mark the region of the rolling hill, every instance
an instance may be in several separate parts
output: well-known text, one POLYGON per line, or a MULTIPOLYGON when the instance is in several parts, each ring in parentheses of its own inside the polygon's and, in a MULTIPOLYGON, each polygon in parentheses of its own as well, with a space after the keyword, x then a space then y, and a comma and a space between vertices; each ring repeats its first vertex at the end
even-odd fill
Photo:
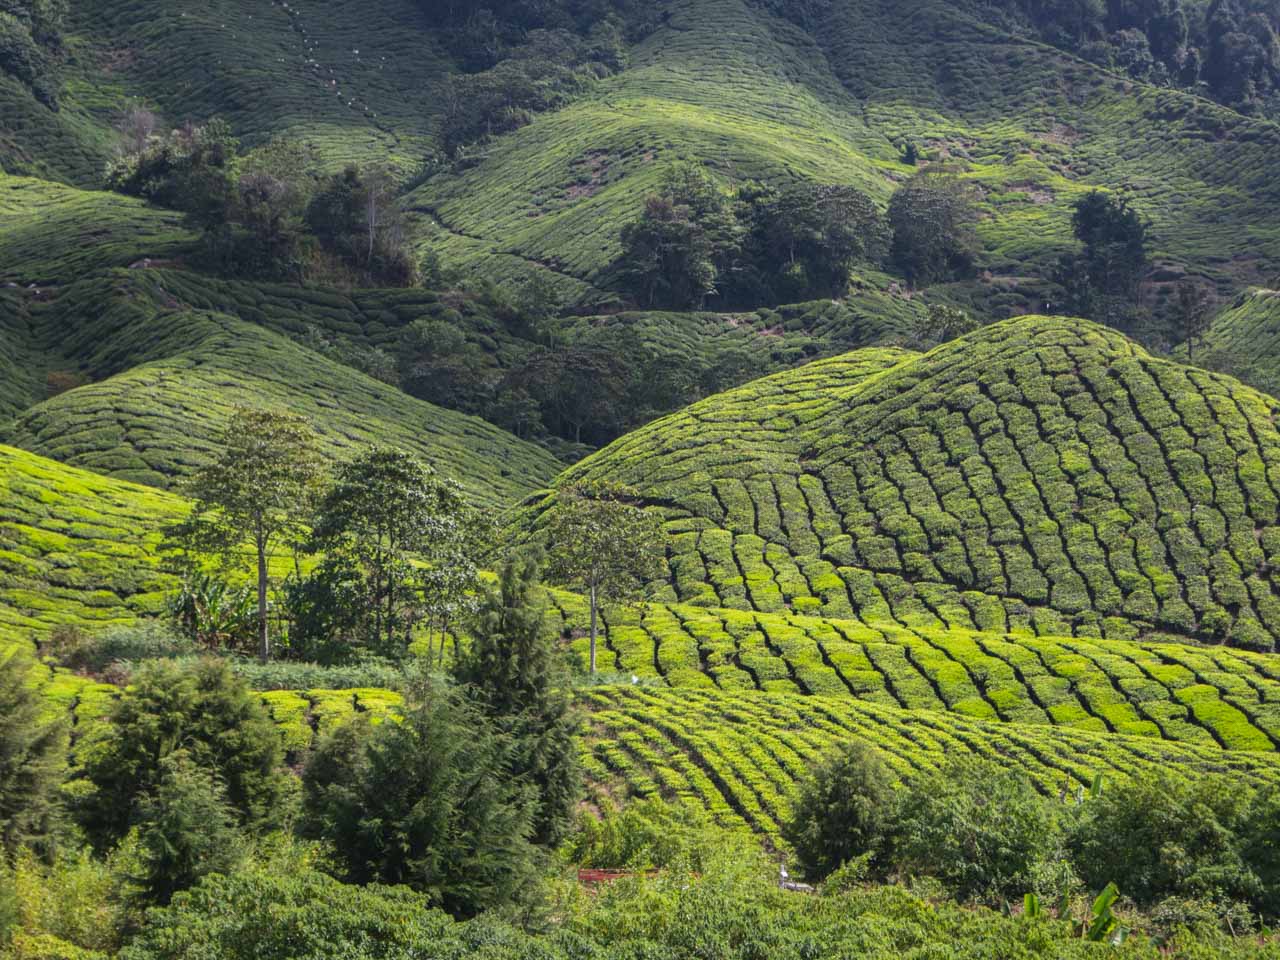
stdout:
MULTIPOLYGON (((57 111, 0 74, 0 645, 44 646, 59 625, 91 632, 159 616, 177 583, 161 557, 162 530, 187 512, 181 481, 217 453, 217 439, 236 405, 287 409, 309 417, 331 462, 375 442, 414 452, 460 483, 475 504, 508 522, 513 546, 539 539, 558 488, 585 480, 627 483, 669 534, 667 575, 646 603, 602 611, 601 678, 586 678, 586 599, 549 588, 546 626, 570 657, 591 801, 656 796, 689 800, 777 845, 792 786, 832 746, 855 737, 875 744, 904 776, 970 754, 1023 770, 1046 795, 1073 793, 1101 774, 1231 772, 1242 785, 1280 785, 1280 399, 1280 294, 1266 288, 1280 271, 1280 127, 1190 94, 1140 83, 998 26, 984 0, 661 0, 597 76, 542 112, 507 103, 510 131, 443 155, 455 81, 484 82, 420 2, 80 0, 67 15, 57 111), (884 210, 894 190, 923 166, 953 172, 976 188, 980 248, 974 276, 915 291, 883 263, 859 266, 842 298, 681 313, 633 309, 616 266, 622 229, 678 162, 708 168, 725 187, 852 184, 884 210), (131 104, 157 110, 165 126, 223 116, 249 149, 282 135, 309 142, 323 171, 386 161, 398 173, 409 244, 440 259, 439 288, 371 289, 254 281, 202 271, 197 234, 179 213, 98 189, 119 141, 111 126, 131 104), (1175 282, 1190 271, 1230 298, 1201 343, 1160 356, 1104 325, 1039 313, 1058 309, 1057 260, 1073 249, 1072 203, 1094 187, 1125 194, 1150 224, 1151 261, 1139 294, 1143 309, 1164 319, 1175 282), (590 448, 501 416, 502 389, 536 405, 516 375, 537 359, 586 353, 614 361, 591 387, 623 397, 633 424, 674 409, 568 466, 590 448), (931 306, 947 303, 997 322, 924 353, 906 349, 931 306), (622 379, 653 381, 642 404, 622 379)), ((390 689, 261 690, 294 764, 328 731, 355 713, 392 714, 403 701, 390 689)), ((69 713, 79 735, 119 693, 99 677, 72 675, 48 658, 35 672, 51 713, 69 713)), ((598 444, 628 428, 618 418, 587 441, 598 444)))
MULTIPOLYGON (((1243 293, 1214 316, 1203 338, 1192 344, 1190 354, 1195 363, 1214 369, 1226 371, 1260 389, 1274 395, 1280 391, 1280 292, 1267 289, 1255 288, 1243 293)), ((1174 349, 1174 355, 1181 358, 1187 356, 1187 347, 1185 343, 1174 349)))
POLYGON ((426 238, 448 263, 482 271, 550 270, 596 286, 609 284, 620 224, 634 216, 673 160, 697 160, 730 182, 758 180, 779 184, 801 179, 854 184, 881 202, 914 170, 899 160, 905 142, 914 142, 976 183, 984 194, 981 265, 988 276, 975 292, 993 316, 1039 310, 1048 294, 1042 282, 1057 256, 1070 248, 1070 202, 1092 187, 1126 190, 1152 222, 1158 260, 1175 265, 1190 262, 1235 286, 1273 275, 1280 253, 1275 229, 1275 125, 1250 119, 1193 96, 1134 83, 1036 42, 1001 34, 972 2, 838 0, 802 28, 747 0, 687 0, 668 4, 663 26, 632 51, 630 66, 591 94, 493 144, 481 161, 458 172, 438 174, 409 197, 410 206, 425 214, 426 238))
POLYGON ((372 442, 393 443, 420 454, 442 473, 457 480, 477 504, 501 505, 550 480, 560 465, 547 450, 522 441, 484 421, 418 401, 354 369, 309 351, 284 335, 230 315, 186 306, 159 283, 148 284, 126 272, 73 284, 48 303, 30 305, 31 344, 44 355, 44 369, 80 379, 84 384, 25 408, 3 433, 10 442, 62 461, 121 478, 167 487, 210 458, 218 435, 236 404, 288 409, 310 418, 329 457, 340 458, 372 442))
POLYGON ((1001 322, 921 356, 859 353, 750 384, 639 430, 569 470, 562 481, 612 479, 630 484, 663 515, 672 538, 669 598, 697 604, 769 612, 794 611, 887 624, 1132 639, 1149 636, 1220 641, 1270 651, 1279 616, 1272 556, 1278 543, 1276 402, 1226 377, 1156 359, 1115 332, 1081 321, 1031 317, 1001 322), (872 360, 851 386, 842 375, 872 360))

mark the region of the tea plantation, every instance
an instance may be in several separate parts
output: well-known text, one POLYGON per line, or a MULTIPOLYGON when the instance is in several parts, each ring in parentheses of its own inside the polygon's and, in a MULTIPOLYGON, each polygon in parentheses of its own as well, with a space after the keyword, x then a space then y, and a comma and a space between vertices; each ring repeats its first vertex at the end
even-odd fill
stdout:
POLYGON ((614 477, 631 485, 661 514, 672 539, 667 597, 694 604, 771 612, 790 611, 904 626, 1133 639, 1144 637, 1208 639, 1268 651, 1279 619, 1272 556, 1277 546, 1277 437, 1274 400, 1220 375, 1154 358, 1111 330, 1076 320, 1022 318, 997 324, 917 358, 873 351, 765 379, 639 430, 569 471, 566 481, 614 477), (818 377, 853 361, 881 368, 852 387, 836 375, 807 387, 792 378, 818 377))
POLYGON ((223 313, 192 307, 181 301, 182 287, 169 292, 162 279, 148 287, 129 271, 70 286, 49 304, 29 304, 29 337, 49 373, 61 373, 85 384, 26 408, 3 433, 10 441, 41 454, 116 477, 166 488, 210 457, 216 438, 236 404, 293 409, 311 419, 331 457, 379 441, 403 444, 458 481, 479 504, 502 504, 547 482, 558 469, 558 461, 544 449, 525 443, 486 422, 427 404, 338 362, 318 356, 280 334, 223 313))
POLYGON ((746 0, 694 0, 670 4, 663 25, 633 51, 629 69, 601 83, 599 90, 497 142, 475 166, 434 178, 409 198, 412 205, 429 214, 423 235, 448 263, 478 270, 551 269, 595 285, 605 284, 618 250, 618 225, 633 217, 674 160, 697 160, 729 182, 757 180, 780 184, 802 179, 853 184, 882 202, 913 170, 898 159, 905 142, 920 144, 930 157, 953 164, 982 191, 982 302, 997 316, 1043 308, 1043 294, 1030 278, 1049 274, 1055 257, 1071 246, 1070 204, 1092 185, 1125 190, 1153 223, 1158 261, 1195 266, 1230 285, 1272 277, 1280 252, 1274 227, 1276 132, 1274 127, 1180 92, 1146 87, 1037 43, 1002 34, 976 4, 923 0, 902 4, 849 0, 805 7, 805 30, 746 0))
MULTIPOLYGON (((1197 364, 1231 373, 1261 390, 1274 395, 1280 388, 1280 294, 1273 290, 1255 288, 1241 295, 1214 316, 1204 336, 1195 338, 1191 344, 1190 356, 1197 364)), ((1174 356, 1180 358, 1187 356, 1187 343, 1182 343, 1174 352, 1174 356)))

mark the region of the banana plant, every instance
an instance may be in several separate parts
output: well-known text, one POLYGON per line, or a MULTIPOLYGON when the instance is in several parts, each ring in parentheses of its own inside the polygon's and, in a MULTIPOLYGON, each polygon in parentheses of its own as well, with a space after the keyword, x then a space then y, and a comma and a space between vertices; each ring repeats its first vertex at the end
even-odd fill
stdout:
POLYGON ((216 649, 240 646, 252 642, 256 625, 256 610, 253 592, 249 587, 233 587, 224 581, 205 573, 197 573, 184 580, 178 592, 169 598, 168 611, 183 633, 204 646, 216 649))
POLYGON ((1081 923, 1082 938, 1087 941, 1098 943, 1108 943, 1114 946, 1124 942, 1129 932, 1128 928, 1121 925, 1112 908, 1119 898, 1119 891, 1115 883, 1111 881, 1094 899, 1089 916, 1081 923))

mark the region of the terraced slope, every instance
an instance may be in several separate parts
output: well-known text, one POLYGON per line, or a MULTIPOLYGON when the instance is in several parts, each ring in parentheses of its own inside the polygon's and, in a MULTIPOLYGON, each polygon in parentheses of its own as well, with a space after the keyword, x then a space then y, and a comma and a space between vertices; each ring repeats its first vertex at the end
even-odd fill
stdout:
POLYGON ((86 191, 32 178, 7 176, 0 171, 0 285, 10 282, 22 285, 66 283, 106 267, 125 266, 145 257, 167 258, 187 250, 195 238, 183 225, 183 215, 149 206, 136 199, 99 191, 86 191))
POLYGON ((157 614, 163 609, 164 594, 173 587, 174 580, 160 572, 157 551, 162 528, 186 515, 185 503, 173 495, 79 470, 10 447, 0 446, 0 640, 24 639, 65 623, 91 628, 157 614))
POLYGON ((591 713, 586 769, 593 783, 617 795, 684 797, 704 806, 724 824, 746 824, 767 835, 776 836, 792 784, 836 743, 857 737, 878 746, 901 775, 935 768, 945 760, 975 754, 1024 771, 1047 793, 1072 792, 1101 774, 1111 779, 1141 772, 1191 776, 1210 771, 1226 773, 1251 783, 1280 783, 1280 759, 1274 755, 1164 742, 1147 738, 1014 724, 994 724, 951 714, 902 710, 845 698, 812 697, 616 687, 598 689, 584 694, 591 713))
MULTIPOLYGON (((1256 288, 1241 295, 1224 310, 1215 316, 1203 340, 1192 345, 1191 358, 1197 364, 1229 373, 1273 395, 1280 393, 1280 291, 1256 288)), ((1185 342, 1172 352, 1180 359, 1188 354, 1185 342)))
MULTIPOLYGON (((823 363, 766 379, 701 403, 632 434, 567 472, 565 480, 609 478, 630 483, 665 517, 672 540, 669 600, 771 613, 789 610, 912 627, 954 627, 1000 632, 1030 628, 1040 635, 1198 638, 1269 651, 1280 623, 1275 568, 1280 457, 1276 402, 1224 376, 1153 358, 1117 333, 1083 321, 1033 317, 1005 321, 919 357, 875 354, 882 371, 848 388, 840 379, 822 383, 823 363), (788 396, 786 386, 797 376, 815 379, 788 396)), ((825 366, 862 362, 859 352, 825 366)))
POLYGON ((450 264, 500 275, 546 269, 595 286, 606 283, 607 266, 617 254, 620 226, 641 210, 644 196, 658 185, 669 162, 695 158, 736 179, 780 180, 798 176, 827 181, 852 181, 878 196, 888 196, 889 182, 880 168, 903 170, 894 163, 896 149, 863 123, 860 109, 827 68, 822 54, 803 32, 744 0, 677 0, 664 11, 665 25, 633 52, 628 70, 604 82, 597 92, 505 138, 490 149, 484 162, 454 175, 438 175, 408 199, 411 207, 424 215, 425 237, 450 264))
POLYGON ((172 4, 154 0, 91 0, 71 6, 65 33, 70 50, 59 112, 51 112, 10 80, 0 82, 0 168, 86 186, 96 185, 115 142, 110 127, 126 104, 140 102, 156 108, 171 125, 218 115, 226 117, 250 146, 282 134, 309 140, 329 166, 388 159, 411 170, 430 153, 432 129, 441 106, 440 85, 451 66, 438 50, 427 15, 411 0, 375 0, 357 5, 216 0, 199 4, 172 4))
POLYGON ((40 377, 43 366, 32 343, 29 310, 29 297, 17 291, 0 288, 0 385, 0 423, 4 421, 37 400, 42 395, 40 377))
MULTIPOLYGON (((752 691, 841 697, 904 709, 954 713, 983 720, 1052 725, 1237 749, 1273 751, 1280 745, 1280 668, 1272 656, 1212 647, 1059 637, 1036 637, 1027 630, 1015 634, 869 625, 855 620, 705 608, 678 604, 649 604, 634 609, 605 610, 600 659, 602 669, 663 686, 742 693, 752 691)), ((553 591, 556 624, 586 670, 588 608, 582 597, 553 591)))
POLYGON ((788 182, 796 178, 853 183, 883 202, 911 169, 897 160, 908 139, 964 170, 983 190, 984 302, 996 315, 1041 308, 1047 293, 1036 280, 1070 244, 1070 205, 1093 185, 1129 191, 1152 222, 1156 259, 1204 267, 1228 283, 1252 283, 1273 275, 1280 260, 1280 235, 1274 228, 1279 200, 1276 128, 1188 95, 1133 83, 1038 43, 1002 35, 987 23, 978 3, 943 0, 841 0, 824 6, 805 30, 775 18, 751 0, 675 0, 663 27, 632 52, 631 67, 582 100, 499 141, 477 166, 431 179, 409 199, 424 216, 425 235, 451 264, 503 274, 543 268, 598 286, 609 284, 608 266, 618 253, 618 233, 675 159, 697 159, 732 181, 788 182))
POLYGON ((414 451, 461 484, 478 504, 500 506, 549 481, 560 465, 546 450, 518 439, 486 422, 412 399, 394 388, 312 352, 281 335, 224 314, 191 309, 173 298, 157 303, 136 294, 138 290, 116 275, 75 287, 66 294, 71 310, 43 310, 38 334, 47 352, 93 382, 56 396, 24 411, 4 433, 8 441, 43 455, 115 477, 166 488, 210 458, 227 419, 237 404, 289 409, 310 418, 330 458, 348 456, 359 446, 379 442, 414 451))
MULTIPOLYGON (((900 776, 908 777, 960 756, 977 755, 1025 772, 1046 794, 1068 795, 1101 775, 1111 780, 1141 773, 1192 776, 1211 772, 1228 774, 1245 784, 1280 784, 1280 756, 1122 735, 1010 723, 993 723, 953 714, 901 709, 845 698, 607 686, 581 691, 579 701, 587 712, 587 732, 582 745, 582 760, 590 789, 616 798, 660 796, 698 803, 725 826, 747 826, 776 840, 793 785, 819 757, 840 742, 858 737, 877 746, 900 776)), ((383 717, 401 707, 401 695, 385 689, 278 691, 261 694, 292 758, 300 758, 321 736, 359 711, 383 717)), ((37 681, 52 713, 70 714, 77 735, 101 719, 119 690, 107 684, 45 668, 37 681)))
MULTIPOLYGON (((878 746, 897 773, 907 778, 960 756, 977 755, 1025 772, 1046 794, 1068 795, 1100 775, 1111 780, 1141 773, 1192 776, 1212 772, 1228 774, 1244 784, 1280 784, 1280 759, 1275 755, 1085 731, 985 722, 961 716, 900 709, 841 698, 650 689, 625 687, 595 687, 578 695, 589 719, 581 755, 590 790, 618 798, 660 795, 699 804, 725 826, 747 826, 776 840, 794 782, 836 743, 857 737, 878 746)), ((382 717, 397 710, 403 701, 391 690, 274 691, 261 695, 276 722, 290 757, 300 758, 320 736, 359 711, 382 717)), ((100 720, 119 691, 109 685, 47 668, 37 680, 52 712, 71 714, 78 735, 100 720)))

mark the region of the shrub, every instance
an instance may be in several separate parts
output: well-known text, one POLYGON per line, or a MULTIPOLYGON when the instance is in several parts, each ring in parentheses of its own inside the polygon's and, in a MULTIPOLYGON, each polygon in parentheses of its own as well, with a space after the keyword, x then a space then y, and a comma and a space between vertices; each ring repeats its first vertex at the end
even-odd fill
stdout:
POLYGON ((135 624, 111 627, 98 634, 87 634, 74 629, 55 632, 49 652, 63 665, 71 669, 98 674, 112 664, 160 659, 172 659, 194 656, 199 648, 194 642, 176 635, 164 624, 153 621, 141 621, 135 624))
POLYGON ((404 888, 351 887, 316 871, 286 873, 257 869, 225 876, 211 875, 190 891, 178 894, 168 907, 151 911, 145 931, 121 954, 122 960, 294 960, 305 956, 309 960, 401 960, 410 956, 438 956, 436 949, 451 923, 443 914, 428 909, 428 898, 404 888))
POLYGON ((144 665, 109 713, 108 722, 98 725, 81 743, 79 752, 83 770, 76 806, 80 821, 96 844, 105 845, 119 838, 138 821, 143 802, 159 787, 166 773, 165 759, 182 749, 193 764, 221 779, 238 823, 251 829, 262 828, 280 819, 286 784, 281 768, 283 749, 280 735, 259 698, 221 662, 207 660, 188 665, 159 661, 144 665))
POLYGON ((401 722, 375 724, 363 715, 339 727, 315 751, 304 773, 305 832, 331 842, 346 878, 357 883, 382 882, 412 886, 455 916, 468 916, 529 897, 536 865, 535 848, 529 842, 536 802, 533 790, 507 776, 512 751, 478 710, 447 688, 432 686, 421 691, 401 722))
POLYGON ((241 858, 242 847, 234 811, 228 803, 222 786, 211 772, 196 765, 185 752, 179 751, 163 759, 163 776, 153 795, 144 799, 139 812, 139 834, 141 869, 137 877, 143 900, 160 904, 168 904, 175 893, 188 888, 206 874, 229 872, 241 858))
POLYGON ((822 880, 843 864, 863 854, 880 852, 885 840, 885 828, 891 821, 895 779, 877 750, 864 742, 855 740, 848 743, 826 759, 799 785, 789 818, 783 826, 783 836, 793 846, 809 879, 822 880))
POLYGON ((1214 776, 1195 778, 1165 776, 1136 778, 1116 784, 1088 803, 1069 837, 1070 854, 1081 877, 1094 891, 1113 881, 1128 897, 1145 906, 1171 896, 1218 900, 1255 900, 1259 892, 1258 880, 1241 856, 1241 832, 1246 826, 1251 794, 1239 784, 1214 776))
POLYGON ((668 803, 655 797, 631 802, 620 808, 606 805, 599 816, 583 815, 574 833, 565 841, 564 854, 573 863, 587 868, 643 870, 681 865, 701 873, 711 861, 716 852, 732 845, 733 838, 724 830, 713 825, 703 808, 689 803, 668 803))
MULTIPOLYGON (((967 759, 946 764, 942 769, 913 781, 902 797, 892 830, 895 865, 904 873, 933 876, 944 883, 958 898, 992 900, 1015 897, 1035 888, 1046 864, 1059 852, 1061 833, 1056 812, 1025 777, 987 761, 967 759)), ((1055 894, 1060 891, 1036 891, 1055 894)))

